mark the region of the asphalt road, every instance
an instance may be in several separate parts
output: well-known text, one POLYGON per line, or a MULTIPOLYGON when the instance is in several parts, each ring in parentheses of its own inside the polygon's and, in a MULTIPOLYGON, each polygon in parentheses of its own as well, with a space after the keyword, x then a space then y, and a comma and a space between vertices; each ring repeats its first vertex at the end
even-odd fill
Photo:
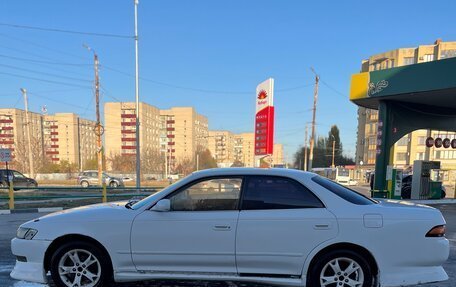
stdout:
MULTIPOLYGON (((37 213, 18 213, 7 215, 0 215, 0 287, 46 287, 50 285, 37 284, 14 280, 8 276, 14 266, 15 260, 10 250, 10 241, 15 235, 17 227, 24 222, 42 215, 37 213)), ((434 287, 446 287, 455 286, 456 278, 456 204, 434 205, 441 210, 447 222, 447 237, 450 241, 451 247, 450 259, 443 265, 450 278, 447 282, 424 284, 419 286, 434 287)), ((200 287, 204 286, 211 287, 266 287, 266 285, 248 283, 228 282, 206 282, 170 281, 147 281, 149 282, 124 284, 116 284, 115 287, 131 287, 135 286, 152 287, 200 287)))

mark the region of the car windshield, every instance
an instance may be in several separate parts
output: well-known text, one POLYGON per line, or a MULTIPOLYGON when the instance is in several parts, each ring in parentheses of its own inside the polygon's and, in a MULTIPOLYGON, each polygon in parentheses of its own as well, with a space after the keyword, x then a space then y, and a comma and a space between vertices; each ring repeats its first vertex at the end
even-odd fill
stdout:
POLYGON ((314 176, 311 180, 328 190, 347 201, 357 205, 369 205, 379 203, 351 189, 346 187, 326 178, 319 176, 314 176))

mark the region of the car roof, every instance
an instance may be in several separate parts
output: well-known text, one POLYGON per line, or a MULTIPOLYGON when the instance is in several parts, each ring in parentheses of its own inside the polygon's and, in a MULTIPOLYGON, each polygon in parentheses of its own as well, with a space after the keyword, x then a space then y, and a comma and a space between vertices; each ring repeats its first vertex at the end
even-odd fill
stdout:
POLYGON ((259 175, 280 176, 298 178, 296 177, 303 178, 310 178, 316 175, 310 172, 306 172, 299 170, 294 169, 278 168, 244 168, 216 168, 203 170, 191 173, 194 176, 201 177, 214 176, 237 175, 259 175))

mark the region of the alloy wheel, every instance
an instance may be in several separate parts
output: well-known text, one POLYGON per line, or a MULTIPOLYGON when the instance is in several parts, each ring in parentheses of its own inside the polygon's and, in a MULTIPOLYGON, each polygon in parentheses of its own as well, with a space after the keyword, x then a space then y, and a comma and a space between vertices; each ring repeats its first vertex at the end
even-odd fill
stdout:
POLYGON ((350 258, 343 257, 339 257, 332 260, 325 264, 320 274, 320 286, 331 287, 362 287, 364 283, 364 273, 360 265, 354 260, 350 258))
POLYGON ((59 261, 58 266, 58 271, 61 281, 68 287, 95 287, 101 278, 101 265, 99 260, 89 251, 82 249, 73 249, 64 254, 59 261))

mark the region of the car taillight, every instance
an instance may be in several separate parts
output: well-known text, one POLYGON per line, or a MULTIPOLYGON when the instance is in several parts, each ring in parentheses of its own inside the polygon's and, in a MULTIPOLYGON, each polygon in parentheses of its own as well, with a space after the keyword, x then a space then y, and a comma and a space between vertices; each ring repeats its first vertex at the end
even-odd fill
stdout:
POLYGON ((441 237, 445 236, 446 228, 446 226, 444 225, 440 225, 433 227, 428 233, 427 231, 426 237, 441 237))

